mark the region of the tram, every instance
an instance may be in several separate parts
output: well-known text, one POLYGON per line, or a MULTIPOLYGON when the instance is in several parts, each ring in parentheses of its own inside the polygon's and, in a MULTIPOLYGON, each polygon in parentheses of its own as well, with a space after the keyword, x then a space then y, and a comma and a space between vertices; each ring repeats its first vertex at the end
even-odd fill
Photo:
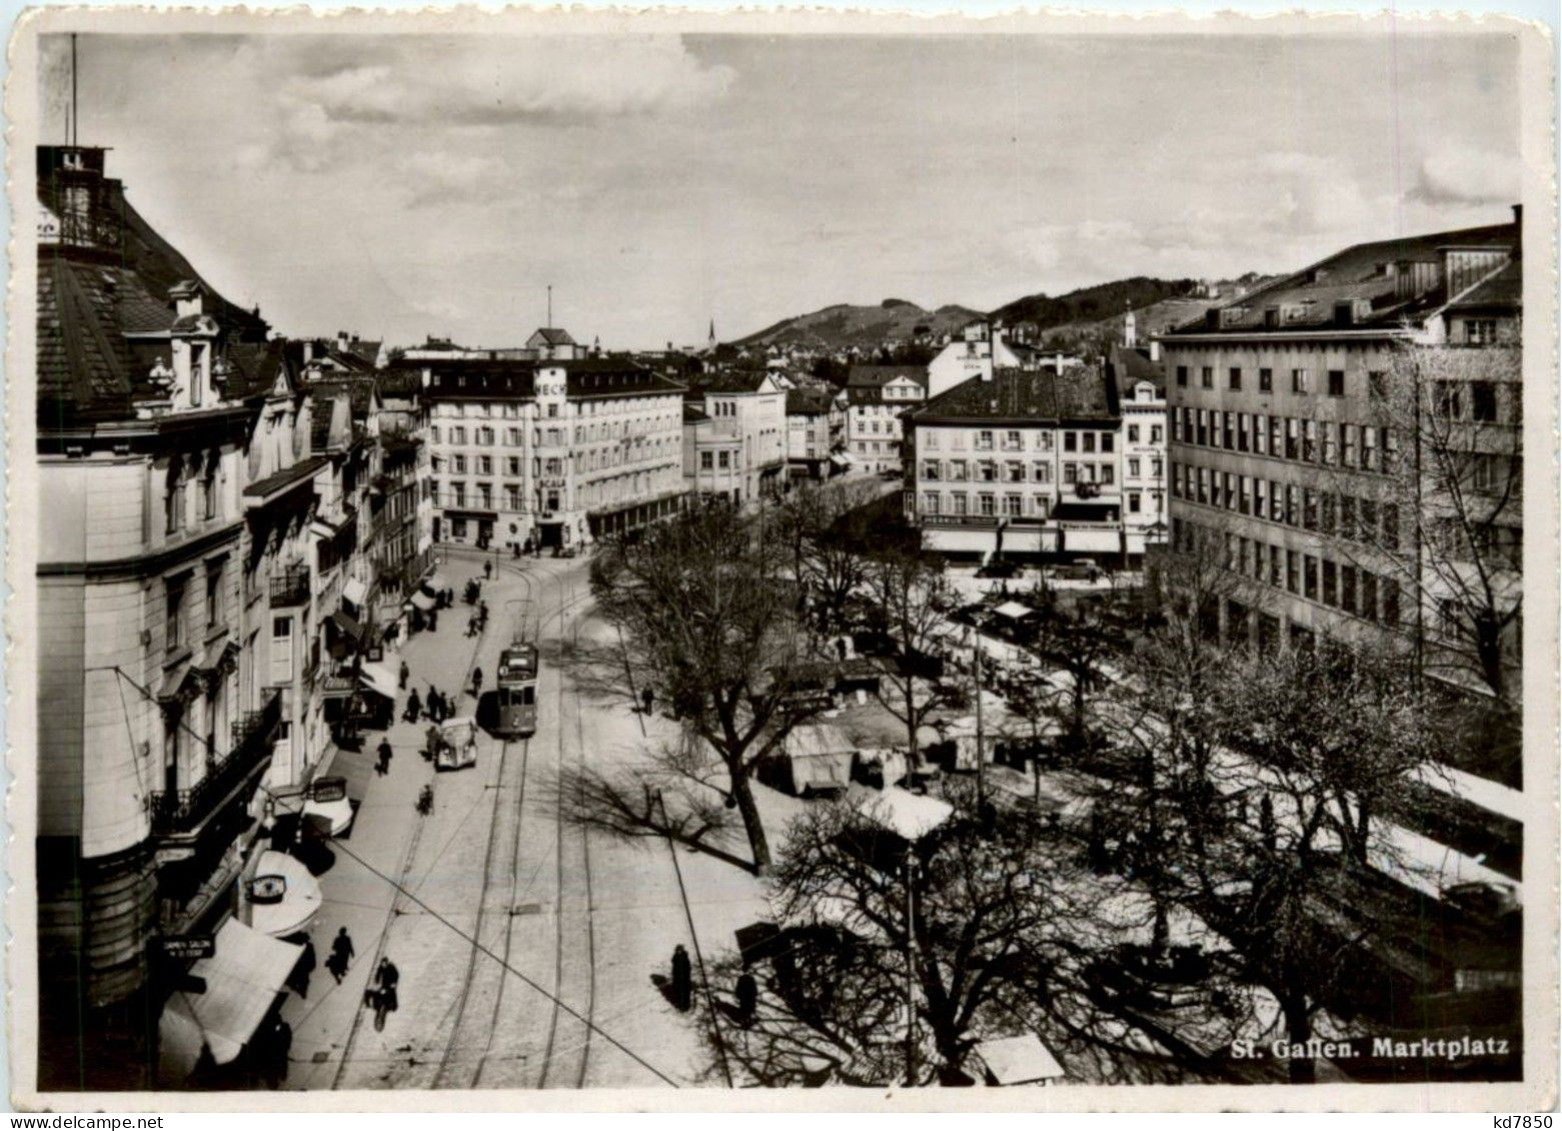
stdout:
POLYGON ((497 676, 498 715, 496 732, 499 736, 508 738, 529 737, 535 732, 537 723, 537 697, 538 653, 535 644, 516 641, 501 652, 497 676))

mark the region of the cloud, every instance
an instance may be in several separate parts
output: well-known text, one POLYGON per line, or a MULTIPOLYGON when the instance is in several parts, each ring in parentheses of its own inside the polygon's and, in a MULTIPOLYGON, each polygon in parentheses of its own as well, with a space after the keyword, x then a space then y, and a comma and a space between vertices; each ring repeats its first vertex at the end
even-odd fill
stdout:
POLYGON ((1468 147, 1455 149, 1447 147, 1428 154, 1422 161, 1408 196, 1429 205, 1468 204, 1501 205, 1518 199, 1521 182, 1519 163, 1512 153, 1497 153, 1468 147))

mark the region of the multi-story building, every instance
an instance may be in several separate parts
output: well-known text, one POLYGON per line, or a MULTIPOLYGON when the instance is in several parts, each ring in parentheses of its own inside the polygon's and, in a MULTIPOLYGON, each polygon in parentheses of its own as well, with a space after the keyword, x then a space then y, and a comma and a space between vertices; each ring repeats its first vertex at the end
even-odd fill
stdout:
POLYGON ((688 489, 696 494, 721 495, 742 506, 784 486, 787 463, 787 438, 786 393, 773 374, 764 371, 720 370, 697 376, 684 394, 683 469, 688 489))
POLYGON ((1108 376, 1116 387, 1123 418, 1123 433, 1120 446, 1123 456, 1123 515, 1130 556, 1140 557, 1148 547, 1164 544, 1169 532, 1166 461, 1168 424, 1164 375, 1156 342, 1144 347, 1138 343, 1133 311, 1125 316, 1124 340, 1109 347, 1106 366, 1108 376))
POLYGON ((854 464, 870 472, 900 471, 902 467, 902 414, 926 400, 928 395, 928 370, 920 366, 855 365, 850 369, 846 386, 847 404, 846 444, 848 453, 854 464))
POLYGON ((832 388, 793 388, 786 391, 789 469, 793 478, 825 479, 850 465, 845 455, 845 421, 844 398, 832 388))
MULTIPOLYGON (((1519 314, 1519 222, 1356 245, 1206 313, 1205 319, 1162 337, 1171 415, 1170 489, 1173 544, 1185 548, 1206 532, 1223 543, 1227 566, 1248 580, 1244 596, 1229 598, 1219 610, 1221 632, 1268 647, 1287 637, 1306 640, 1317 634, 1384 639, 1411 637, 1435 652, 1439 630, 1451 640, 1479 629, 1437 607, 1441 580, 1426 573, 1426 513, 1447 502, 1422 498, 1420 522, 1414 502, 1429 471, 1410 462, 1420 417, 1392 418, 1392 385, 1400 374, 1422 372, 1419 351, 1448 343, 1455 352, 1491 345, 1513 329, 1519 314), (1417 485, 1407 507, 1406 475, 1417 485)), ((1465 378, 1443 376, 1435 390, 1411 389, 1414 410, 1447 420, 1450 440, 1481 433, 1483 448, 1469 452, 1472 473, 1461 489, 1478 501, 1516 483, 1521 392, 1517 367, 1504 379, 1472 366, 1465 378)), ((1519 594, 1520 507, 1507 505, 1484 534, 1512 550, 1487 556, 1493 592, 1519 594)), ((1517 665, 1518 625, 1507 628, 1504 665, 1517 665)))
POLYGON ((996 553, 1048 558, 1088 556, 1115 563, 1127 552, 1122 517, 1121 452, 1118 440, 1123 422, 1115 386, 1101 370, 1079 366, 1060 373, 1049 370, 998 369, 991 378, 974 377, 907 413, 906 517, 921 529, 924 547, 954 555, 981 557, 996 553))
MULTIPOLYGON (((260 317, 220 299, 135 211, 105 168, 103 148, 40 147, 37 322, 38 612, 37 860, 40 1089, 143 1088, 154 1081, 162 1004, 185 967, 172 943, 224 929, 224 940, 246 933, 240 878, 256 859, 256 794, 281 726, 281 698, 254 637, 269 616, 270 580, 254 571, 273 545, 252 523, 249 492, 268 458, 296 462, 296 434, 267 438, 262 422, 273 388, 293 389, 285 361, 260 317)), ((224 942, 208 958, 213 981, 223 980, 247 948, 224 942)), ((275 988, 238 986, 236 991, 275 999, 275 988)))
POLYGON ((511 361, 454 361, 426 364, 423 396, 428 416, 426 488, 430 540, 489 548, 521 546, 564 547, 588 544, 601 534, 633 528, 677 510, 683 491, 682 386, 627 360, 595 357, 563 360, 511 361))

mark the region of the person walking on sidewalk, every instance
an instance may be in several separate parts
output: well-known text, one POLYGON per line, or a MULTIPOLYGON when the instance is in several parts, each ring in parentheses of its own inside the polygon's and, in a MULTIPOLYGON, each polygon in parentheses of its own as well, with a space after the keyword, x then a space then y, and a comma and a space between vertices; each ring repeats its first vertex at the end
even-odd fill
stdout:
POLYGON ((328 968, 335 978, 336 982, 340 984, 350 966, 355 950, 347 929, 344 925, 333 941, 331 957, 328 961, 328 968))
POLYGON ((402 660, 399 667, 399 690, 406 690, 410 675, 410 670, 406 661, 402 660))
POLYGON ((408 696, 403 717, 404 721, 414 723, 418 720, 422 710, 422 706, 418 691, 414 688, 408 696))
POLYGON ((641 697, 643 708, 643 713, 648 716, 652 713, 654 701, 654 692, 652 688, 647 687, 642 690, 641 697))
POLYGON ((672 958, 672 988, 675 1007, 681 1012, 687 1012, 691 1006, 692 996, 692 966, 688 955, 683 945, 679 944, 675 948, 672 958))
POLYGON ((489 561, 484 561, 484 569, 485 579, 492 579, 492 563, 489 561))
POLYGON ((473 672, 472 679, 472 694, 475 699, 480 698, 483 681, 483 674, 480 667, 476 667, 473 672))
POLYGON ((385 776, 389 770, 393 753, 392 747, 387 738, 382 738, 377 751, 378 755, 377 772, 380 776, 385 776))

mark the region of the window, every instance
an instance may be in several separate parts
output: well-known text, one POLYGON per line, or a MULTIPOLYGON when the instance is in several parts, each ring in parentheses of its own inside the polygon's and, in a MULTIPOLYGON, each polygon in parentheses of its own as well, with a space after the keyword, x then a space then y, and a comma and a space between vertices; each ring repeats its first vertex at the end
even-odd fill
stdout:
POLYGON ((1011 430, 1006 432, 1004 444, 1005 450, 1015 451, 1022 450, 1023 446, 1021 433, 1016 430, 1011 430))
POLYGON ((995 504, 995 498, 992 494, 984 493, 979 496, 979 514, 984 517, 992 517, 996 515, 995 504))
POLYGON ((1078 450, 1078 437, 1076 433, 1067 431, 1064 435, 1064 441, 1063 448, 1064 452, 1074 452, 1078 450))
POLYGON ((967 496, 963 492, 952 495, 953 509, 953 513, 957 516, 965 516, 968 512, 968 503, 967 496))
POLYGON ((1266 517, 1268 506, 1268 481, 1262 478, 1255 478, 1253 482, 1254 498, 1253 516, 1260 518, 1266 517))
POLYGON ((1100 438, 1100 450, 1104 453, 1115 452, 1115 436, 1110 433, 1103 433, 1100 438))
POLYGON ((165 590, 165 649, 171 653, 185 644, 184 610, 184 600, 187 583, 187 576, 166 581, 165 590))
POLYGON ((485 426, 477 428, 477 444, 484 446, 491 446, 494 441, 494 430, 490 427, 485 426))
POLYGON ((940 497, 937 491, 924 492, 923 499, 923 513, 929 515, 939 515, 939 501, 940 497))
POLYGON ((481 509, 492 509, 492 484, 484 483, 477 484, 478 499, 478 503, 481 509))
POLYGON ((491 457, 485 455, 477 457, 477 470, 479 474, 487 475, 492 474, 492 464, 491 457))
POLYGON ((1276 416, 1270 416, 1268 420, 1269 448, 1268 454, 1277 458, 1281 456, 1283 449, 1283 436, 1284 422, 1283 418, 1276 416))
POLYGON ((1280 547, 1272 545, 1269 548, 1269 580, 1271 585, 1278 588, 1283 584, 1284 574, 1283 553, 1280 547))
POLYGON ((1337 567, 1333 561, 1325 560, 1322 563, 1322 599, 1325 604, 1338 607, 1336 588, 1337 580, 1337 567))
POLYGON ((1033 481, 1040 483, 1051 483, 1051 465, 1043 462, 1037 462, 1033 464, 1033 481))
POLYGON ((1333 492, 1323 492, 1320 497, 1319 516, 1319 526, 1320 532, 1326 535, 1333 535, 1335 531, 1336 505, 1336 500, 1333 492))
POLYGON ((1338 446, 1336 439, 1335 430, 1330 424, 1324 423, 1322 431, 1322 454, 1324 466, 1332 467, 1336 465, 1338 446))
POLYGON ((1478 381, 1471 384, 1471 400, 1472 416, 1475 421, 1488 423, 1497 421, 1497 404, 1496 387, 1492 382, 1478 381))
POLYGON ((940 465, 938 460, 924 460, 922 466, 922 479, 937 481, 939 478, 940 465))
POLYGON ((1459 383, 1448 381, 1438 381, 1435 388, 1437 414, 1449 419, 1459 419, 1462 415, 1462 392, 1459 383))
POLYGON ((1371 543, 1376 540, 1378 535, 1378 509, 1375 501, 1368 499, 1358 499, 1357 506, 1360 540, 1371 543))
POLYGON ((185 497, 183 477, 177 462, 170 471, 165 496, 165 532, 170 535, 178 534, 184 529, 185 519, 185 497))
POLYGON ((1139 478, 1141 471, 1141 461, 1137 458, 1129 458, 1127 462, 1127 473, 1130 478, 1139 478))
POLYGON ((1464 339, 1466 344, 1477 345, 1495 344, 1497 337, 1497 323, 1495 319, 1466 319, 1464 325, 1465 335, 1464 339))
POLYGON ((1272 392, 1273 388, 1273 370, 1269 368, 1259 368, 1259 391, 1266 393, 1272 392))
POLYGON ((1299 526, 1301 517, 1301 490, 1296 484, 1287 484, 1284 489, 1285 493, 1285 522, 1294 527, 1299 526))
POLYGON ((451 523, 452 537, 457 540, 463 540, 467 537, 468 529, 468 524, 466 519, 462 518, 455 518, 451 523))
POLYGON ((1364 570, 1359 572, 1359 605, 1358 612, 1364 618, 1371 621, 1376 621, 1378 616, 1377 596, 1378 586, 1378 580, 1375 575, 1364 570))
MULTIPOLYGON (((519 446, 522 444, 521 431, 518 427, 511 427, 506 429, 506 442, 508 446, 519 446)), ((506 406, 507 409, 513 406, 506 406)))
POLYGON ((996 465, 990 461, 983 460, 978 463, 980 481, 986 482, 993 482, 997 480, 997 474, 996 465))
POLYGON ((1020 517, 1022 514, 1022 496, 1017 494, 1005 495, 1004 504, 1004 512, 1006 516, 1013 517, 1020 517))
POLYGON ((1241 390, 1242 386, 1242 371, 1240 367, 1231 367, 1229 370, 1229 389, 1235 391, 1241 390))
POLYGON ((1162 460, 1158 457, 1153 457, 1150 461, 1150 474, 1152 478, 1159 479, 1162 475, 1162 460))
POLYGON ((730 469, 730 451, 723 450, 718 453, 718 468, 725 470, 730 469))
POLYGON ((1349 424, 1343 423, 1339 425, 1342 462, 1343 467, 1350 468, 1356 466, 1356 426, 1349 424))
POLYGON ((1076 464, 1072 462, 1066 462, 1063 466, 1063 480, 1065 484, 1072 484, 1076 483, 1078 473, 1076 464))
POLYGON ((1366 470, 1377 470, 1377 430, 1371 427, 1363 426, 1361 430, 1362 449, 1361 456, 1361 469, 1366 470))
POLYGON ((1140 513, 1142 502, 1140 492, 1129 492, 1128 497, 1128 511, 1131 513, 1140 513))
POLYGON ((451 483, 451 488, 454 505, 457 507, 461 507, 465 505, 465 483, 460 481, 451 483))
POLYGON ((1357 574, 1356 568, 1351 565, 1342 565, 1340 569, 1339 582, 1338 606, 1346 611, 1354 614, 1356 610, 1357 574))
POLYGON ((1186 387, 1188 384, 1188 367, 1184 365, 1180 365, 1176 367, 1176 382, 1179 387, 1186 387))
POLYGON ((458 454, 452 457, 452 471, 459 474, 465 474, 467 470, 467 460, 465 455, 458 454))
POLYGON ((506 474, 512 476, 521 476, 521 462, 519 457, 507 457, 506 462, 506 474))
POLYGON ((1357 537, 1355 500, 1353 496, 1342 494, 1339 498, 1339 536, 1346 540, 1353 540, 1357 537))
POLYGON ((1299 459, 1299 444, 1300 422, 1294 418, 1285 418, 1285 458, 1292 461, 1299 459))
POLYGON ((1343 397, 1345 393, 1345 374, 1343 370, 1329 370, 1327 374, 1328 392, 1329 397, 1343 397))
POLYGON ((1016 461, 1007 463, 1007 482, 1020 483, 1025 481, 1025 466, 1021 463, 1016 461))
POLYGON ((964 481, 968 478, 967 471, 967 464, 965 460, 953 460, 950 465, 951 467, 951 479, 957 481, 964 481))
POLYGON ((1201 368, 1201 387, 1208 389, 1213 388, 1213 367, 1206 366, 1201 368))
POLYGON ((519 511, 521 508, 521 497, 519 484, 505 484, 506 500, 506 509, 512 511, 519 511))
POLYGON ((1035 517, 1046 519, 1049 513, 1050 500, 1047 496, 1039 495, 1033 496, 1033 513, 1035 517))
POLYGON ((1286 587, 1290 592, 1299 593, 1301 589, 1300 566, 1300 560, 1301 556, 1298 551, 1288 549, 1285 553, 1286 559, 1286 587))
POLYGON ((988 451, 993 449, 993 432, 989 430, 982 430, 977 433, 975 448, 980 451, 988 451))
POLYGON ((222 587, 223 567, 221 561, 208 566, 206 577, 206 623, 209 631, 224 623, 222 595, 222 587))
POLYGON ((1127 425, 1127 442, 1131 444, 1135 444, 1139 443, 1140 437, 1140 430, 1138 425, 1127 425))
POLYGON ((1293 394, 1306 395, 1309 391, 1309 378, 1307 369, 1295 368, 1291 370, 1291 390, 1293 394))
POLYGON ((925 432, 917 434, 919 440, 928 450, 937 450, 939 446, 938 440, 940 435, 936 429, 930 429, 925 432))
POLYGON ((1159 425, 1153 425, 1151 428, 1151 444, 1159 444, 1163 442, 1163 427, 1159 425))
POLYGON ((1249 414, 1243 413, 1237 413, 1237 451, 1246 453, 1249 449, 1249 414))
POLYGON ((549 418, 557 418, 559 414, 559 406, 555 403, 548 403, 546 415, 549 418))
POLYGON ((466 430, 464 426, 452 426, 450 430, 450 439, 452 444, 459 445, 464 445, 466 442, 466 430))
POLYGON ((1303 488, 1302 526, 1309 531, 1316 531, 1318 527, 1318 493, 1310 488, 1303 488))
POLYGON ((1381 578, 1379 584, 1380 608, 1381 618, 1384 623, 1391 625, 1397 624, 1400 618, 1399 599, 1399 586, 1396 580, 1388 578, 1381 578))
POLYGON ((1115 483, 1115 470, 1113 465, 1109 464, 1102 464, 1100 467, 1100 477, 1099 481, 1103 484, 1109 485, 1115 483))
POLYGON ((1235 445, 1234 428, 1234 413, 1225 410, 1222 414, 1222 447, 1226 450, 1233 450, 1235 445))
POLYGON ((218 492, 216 487, 218 471, 215 455, 208 463, 201 482, 202 512, 204 520, 210 520, 216 518, 218 492))

